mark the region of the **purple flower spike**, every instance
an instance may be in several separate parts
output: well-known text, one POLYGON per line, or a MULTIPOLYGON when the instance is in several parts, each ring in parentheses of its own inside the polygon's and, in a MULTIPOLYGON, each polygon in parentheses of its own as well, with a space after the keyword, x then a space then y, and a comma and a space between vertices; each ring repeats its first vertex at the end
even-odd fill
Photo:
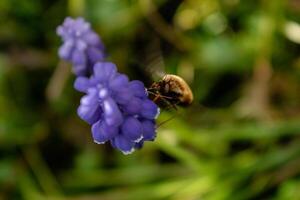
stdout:
POLYGON ((138 81, 129 81, 126 75, 118 73, 115 64, 108 62, 95 63, 93 75, 89 78, 83 77, 77 77, 74 86, 78 90, 87 94, 81 98, 81 104, 78 109, 78 113, 81 118, 92 125, 92 134, 93 138, 96 143, 103 143, 110 141, 113 147, 117 148, 125 154, 128 154, 141 147, 145 141, 152 141, 155 137, 155 125, 154 120, 158 113, 158 108, 155 103, 148 99, 145 88, 142 82, 138 81))
POLYGON ((104 60, 105 56, 104 50, 104 46, 101 41, 99 36, 92 30, 89 23, 82 18, 73 19, 68 16, 64 21, 62 25, 58 26, 56 33, 62 38, 63 42, 62 46, 59 49, 59 57, 64 60, 71 62, 73 65, 73 72, 78 76, 89 76, 92 71, 92 67, 96 62, 104 60))
POLYGON ((125 154, 130 154, 136 149, 140 149, 146 141, 154 141, 156 134, 156 128, 155 119, 160 112, 156 104, 148 98, 148 94, 143 83, 137 80, 129 81, 127 76, 118 72, 115 63, 105 61, 104 47, 99 36, 92 30, 90 24, 82 18, 73 19, 67 16, 62 25, 57 28, 57 34, 62 38, 63 42, 58 52, 60 58, 70 62, 73 66, 73 71, 77 76, 73 88, 86 94, 81 98, 80 105, 77 110, 79 117, 91 125, 92 136, 95 143, 100 144, 110 142, 112 146, 125 154))

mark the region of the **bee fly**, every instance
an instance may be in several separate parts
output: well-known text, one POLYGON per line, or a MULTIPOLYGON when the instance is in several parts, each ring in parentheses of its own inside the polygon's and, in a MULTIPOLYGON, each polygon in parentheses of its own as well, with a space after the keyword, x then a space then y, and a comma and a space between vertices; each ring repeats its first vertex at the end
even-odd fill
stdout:
POLYGON ((185 106, 187 106, 191 104, 193 100, 193 94, 188 84, 180 77, 176 75, 168 74, 167 73, 160 81, 156 82, 153 83, 147 90, 149 94, 149 97, 159 106, 163 108, 167 108, 172 107, 176 110, 176 105, 185 106))

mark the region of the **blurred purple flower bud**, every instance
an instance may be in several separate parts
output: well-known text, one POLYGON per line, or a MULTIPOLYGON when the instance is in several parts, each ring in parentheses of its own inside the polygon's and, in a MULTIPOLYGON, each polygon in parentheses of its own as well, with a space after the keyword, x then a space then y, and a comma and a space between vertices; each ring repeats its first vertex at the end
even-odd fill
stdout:
POLYGON ((58 52, 60 58, 65 60, 71 62, 73 66, 73 72, 78 76, 89 76, 92 72, 92 67, 96 62, 104 60, 105 56, 104 50, 104 46, 99 37, 91 28, 89 23, 82 18, 73 19, 68 16, 64 21, 62 25, 58 26, 56 33, 63 39, 63 43, 58 52))

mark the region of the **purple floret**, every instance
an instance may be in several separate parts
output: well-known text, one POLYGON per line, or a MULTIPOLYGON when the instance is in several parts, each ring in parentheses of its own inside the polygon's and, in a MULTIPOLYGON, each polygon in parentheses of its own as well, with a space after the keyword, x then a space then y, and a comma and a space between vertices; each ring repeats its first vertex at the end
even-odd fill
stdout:
POLYGON ((71 62, 73 66, 73 72, 78 76, 87 76, 91 75, 92 71, 92 67, 96 62, 104 60, 105 56, 104 50, 104 46, 100 38, 91 28, 90 24, 82 18, 73 19, 68 16, 64 21, 62 25, 57 28, 57 34, 63 39, 63 43, 58 52, 60 58, 67 61, 71 62))
POLYGON ((110 141, 113 147, 117 148, 125 154, 131 153, 136 149, 141 147, 145 141, 152 141, 155 139, 156 133, 155 119, 159 113, 159 109, 155 103, 149 99, 143 83, 137 80, 129 81, 126 75, 118 73, 115 64, 108 62, 99 62, 94 65, 93 75, 90 78, 82 77, 77 78, 74 85, 77 90, 86 93, 86 95, 82 97, 80 105, 78 109, 78 115, 85 121, 92 125, 92 134, 93 138, 96 143, 104 143, 110 141))

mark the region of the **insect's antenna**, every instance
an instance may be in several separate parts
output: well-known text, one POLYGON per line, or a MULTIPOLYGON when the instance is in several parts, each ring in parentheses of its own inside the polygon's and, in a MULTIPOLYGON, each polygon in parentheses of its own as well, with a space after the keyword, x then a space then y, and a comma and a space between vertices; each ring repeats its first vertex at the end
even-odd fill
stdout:
POLYGON ((155 89, 153 88, 147 88, 147 92, 151 93, 155 93, 151 91, 155 89))
POLYGON ((170 104, 167 108, 168 111, 170 108, 174 108, 176 110, 176 114, 175 114, 168 119, 164 121, 159 124, 158 124, 157 128, 159 128, 159 127, 173 119, 178 115, 180 115, 180 112, 178 111, 176 106, 178 103, 174 104, 170 104))
POLYGON ((156 95, 156 93, 151 91, 151 88, 149 88, 148 87, 147 92, 151 94, 156 95))
MULTIPOLYGON (((159 94, 156 93, 151 91, 152 90, 147 89, 147 92, 156 96, 162 97, 168 99, 172 99, 174 98, 170 97, 159 94)), ((150 87, 150 89, 151 89, 151 88, 150 87)))

